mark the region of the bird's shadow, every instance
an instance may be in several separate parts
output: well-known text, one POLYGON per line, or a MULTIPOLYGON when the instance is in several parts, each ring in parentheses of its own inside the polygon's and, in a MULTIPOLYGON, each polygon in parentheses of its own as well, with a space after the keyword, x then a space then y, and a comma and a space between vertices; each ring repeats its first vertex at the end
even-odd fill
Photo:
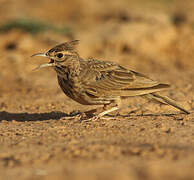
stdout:
MULTIPOLYGON (((5 111, 0 111, 0 122, 3 120, 10 121, 14 120, 19 122, 30 121, 42 121, 49 120, 53 119, 58 120, 62 118, 70 118, 75 116, 81 113, 79 111, 74 113, 74 111, 69 114, 63 112, 57 111, 56 112, 54 111, 46 113, 13 113, 5 111)), ((156 114, 134 114, 130 113, 126 115, 122 115, 118 114, 116 116, 114 115, 107 115, 105 116, 112 117, 118 117, 122 118, 144 116, 174 116, 182 114, 183 113, 178 113, 160 114, 162 113, 156 114)))
POLYGON ((14 120, 19 122, 30 121, 41 121, 53 119, 58 120, 61 118, 66 117, 70 117, 73 115, 61 112, 57 112, 41 113, 14 113, 3 111, 1 111, 0 114, 0 123, 3 120, 10 121, 14 120))

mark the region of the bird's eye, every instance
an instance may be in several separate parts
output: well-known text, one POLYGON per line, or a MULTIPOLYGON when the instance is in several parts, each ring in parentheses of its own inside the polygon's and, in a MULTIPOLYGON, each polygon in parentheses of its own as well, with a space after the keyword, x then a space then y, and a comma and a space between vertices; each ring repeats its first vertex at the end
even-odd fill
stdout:
POLYGON ((63 54, 62 53, 59 53, 56 55, 58 58, 62 58, 63 56, 63 54))

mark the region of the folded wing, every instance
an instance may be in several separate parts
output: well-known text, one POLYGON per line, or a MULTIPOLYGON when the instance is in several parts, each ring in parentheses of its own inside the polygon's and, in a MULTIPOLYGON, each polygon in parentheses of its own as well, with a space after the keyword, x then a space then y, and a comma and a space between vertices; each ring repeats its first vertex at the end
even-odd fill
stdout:
POLYGON ((107 62, 102 64, 102 61, 94 60, 90 60, 94 62, 91 63, 91 69, 90 66, 85 69, 85 74, 93 74, 89 76, 91 77, 86 77, 85 81, 86 80, 83 84, 85 90, 90 94, 98 97, 103 96, 134 96, 147 94, 160 91, 165 89, 169 87, 169 85, 167 84, 161 84, 141 74, 134 71, 131 71, 126 69, 121 66, 111 62, 107 62), (93 71, 93 73, 87 73, 87 71, 93 71), (88 78, 90 79, 88 82, 88 78))

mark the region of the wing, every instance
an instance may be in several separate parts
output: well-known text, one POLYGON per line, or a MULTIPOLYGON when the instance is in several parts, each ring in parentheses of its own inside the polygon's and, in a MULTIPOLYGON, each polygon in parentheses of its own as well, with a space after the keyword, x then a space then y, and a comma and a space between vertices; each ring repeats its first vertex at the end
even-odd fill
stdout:
POLYGON ((106 62, 93 59, 91 59, 87 61, 87 68, 85 64, 85 66, 82 71, 83 72, 82 77, 84 77, 84 79, 82 79, 83 84, 83 88, 90 94, 96 96, 133 96, 146 94, 159 91, 168 87, 170 86, 166 84, 160 84, 157 82, 141 74, 134 71, 128 70, 121 66, 115 63, 111 62, 106 62))

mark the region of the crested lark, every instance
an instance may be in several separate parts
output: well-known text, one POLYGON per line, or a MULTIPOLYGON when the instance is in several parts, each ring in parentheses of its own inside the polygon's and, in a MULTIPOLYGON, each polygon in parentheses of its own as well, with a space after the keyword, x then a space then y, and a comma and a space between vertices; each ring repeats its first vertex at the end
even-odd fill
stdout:
POLYGON ((54 47, 45 53, 38 53, 31 56, 42 56, 50 59, 50 62, 45 64, 41 64, 37 69, 45 67, 51 67, 57 72, 58 82, 61 88, 66 95, 75 101, 81 104, 86 105, 104 105, 104 111, 98 114, 95 118, 101 117, 108 113, 118 110, 121 104, 121 97, 140 96, 144 96, 162 103, 171 105, 189 115, 189 112, 179 105, 173 100, 165 96, 160 95, 158 92, 170 87, 170 85, 160 83, 149 78, 137 72, 127 69, 123 67, 118 64, 112 62, 102 61, 95 59, 89 59, 85 60, 80 57, 75 48, 79 41, 75 39, 74 41, 62 43, 54 47))

